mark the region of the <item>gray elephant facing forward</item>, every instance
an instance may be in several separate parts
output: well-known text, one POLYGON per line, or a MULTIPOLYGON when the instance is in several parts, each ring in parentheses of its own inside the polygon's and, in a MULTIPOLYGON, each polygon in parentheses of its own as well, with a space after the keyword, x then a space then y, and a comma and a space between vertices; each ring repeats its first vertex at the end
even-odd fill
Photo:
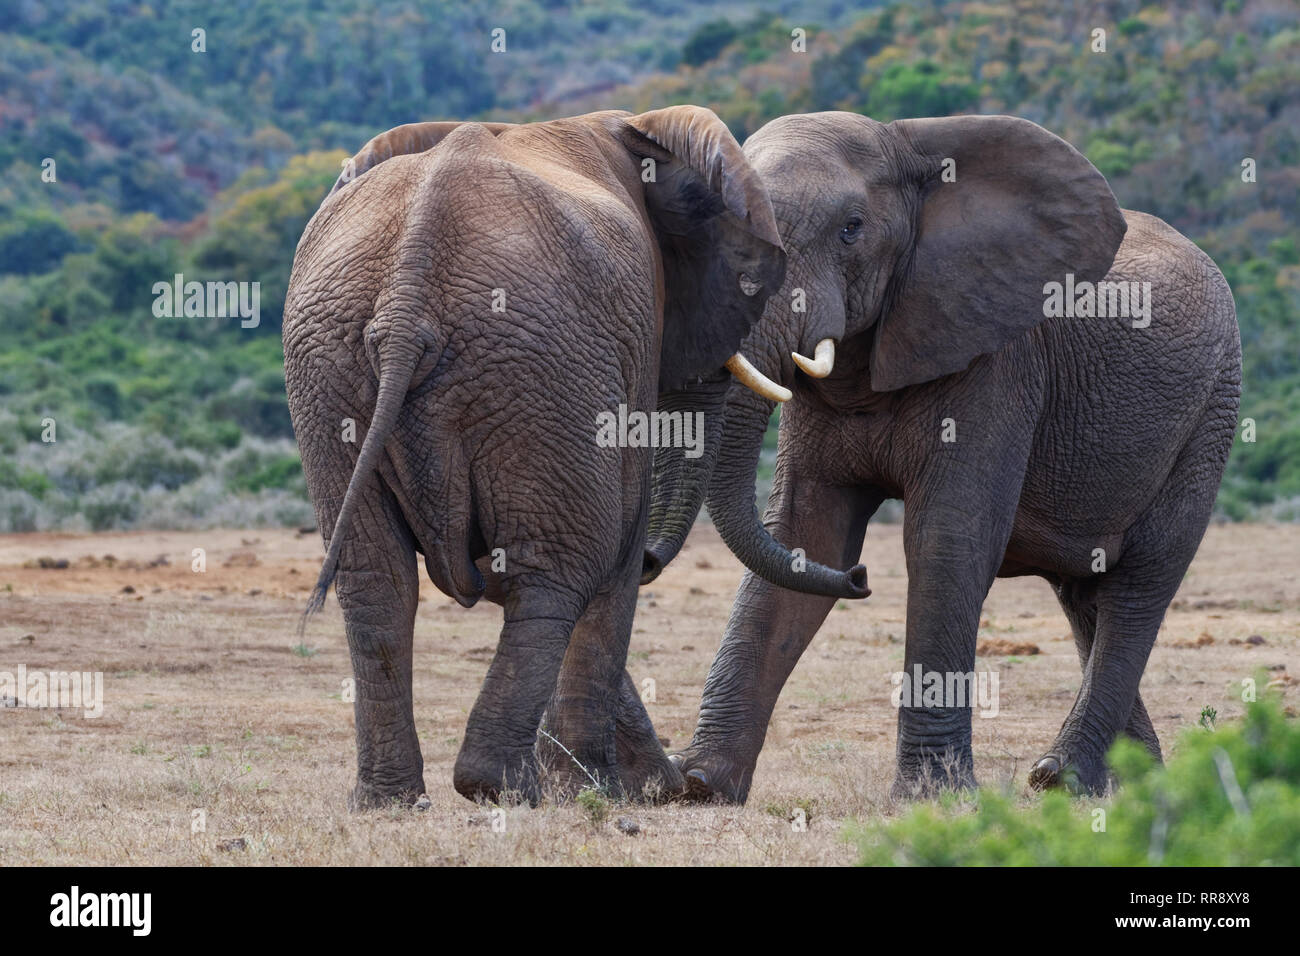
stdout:
MULTIPOLYGON (((1160 623, 1205 530, 1235 432, 1242 360, 1231 291, 1213 262, 1184 237, 1152 215, 1120 210, 1104 178, 1071 146, 1027 120, 994 116, 904 120, 885 125, 856 114, 823 113, 775 119, 748 139, 744 153, 767 185, 789 260, 785 285, 743 347, 762 371, 795 392, 782 414, 775 486, 763 524, 753 506, 754 471, 772 403, 733 389, 707 505, 725 541, 749 567, 709 676, 692 745, 676 758, 694 795, 744 801, 777 695, 834 602, 770 584, 774 553, 798 545, 817 561, 856 561, 868 520, 886 498, 903 498, 908 587, 904 673, 972 674, 981 607, 995 576, 1038 575, 1052 584, 1072 627, 1084 676, 1072 711, 1028 778, 1035 788, 1067 783, 1095 793, 1108 787, 1103 755, 1118 734, 1128 733, 1159 757, 1159 744, 1138 686, 1160 623)), ((970 707, 951 700, 929 707, 915 697, 898 712, 896 795, 973 782, 970 707)))
MULTIPOLYGON (((639 577, 675 552, 702 503, 704 484, 653 482, 650 451, 597 444, 597 421, 618 408, 703 410, 714 449, 731 368, 762 389, 763 383, 734 352, 783 278, 784 257, 766 195, 725 126, 707 109, 677 107, 636 116, 612 111, 533 125, 428 123, 396 128, 359 152, 307 228, 297 250, 283 321, 287 390, 309 490, 329 549, 312 606, 336 583, 355 674, 358 772, 352 803, 358 808, 414 798, 425 789, 411 693, 412 635, 418 592, 416 553, 439 588, 468 607, 485 594, 506 609, 501 641, 467 725, 453 780, 459 792, 474 799, 516 789, 535 802, 540 792, 533 744, 549 701, 548 729, 589 769, 635 796, 650 784, 676 791, 682 781, 662 750, 624 670, 639 577), (347 419, 355 421, 362 445, 341 441, 347 419)), ((861 595, 863 569, 845 574, 817 567, 807 585, 824 593, 861 595)), ((660 448, 657 462, 683 455, 681 448, 660 448)))

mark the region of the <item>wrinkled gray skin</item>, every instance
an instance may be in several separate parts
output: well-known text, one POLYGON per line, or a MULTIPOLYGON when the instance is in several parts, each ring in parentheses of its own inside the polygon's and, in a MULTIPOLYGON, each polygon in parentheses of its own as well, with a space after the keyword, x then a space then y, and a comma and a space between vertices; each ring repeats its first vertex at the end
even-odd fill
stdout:
MULTIPOLYGON (((761 569, 775 540, 841 567, 857 559, 868 520, 885 498, 903 498, 908 584, 905 671, 972 672, 982 603, 995 576, 1039 575, 1052 585, 1072 627, 1084 675, 1078 696, 1057 737, 1029 774, 1036 789, 1062 784, 1096 793, 1108 787, 1103 755, 1120 732, 1139 739, 1157 759, 1160 747, 1138 686, 1161 620, 1203 536, 1234 435, 1239 401, 1240 345, 1231 293, 1216 265, 1189 241, 1154 216, 1120 210, 1102 176, 1070 146, 1030 122, 1001 116, 907 120, 884 125, 851 113, 784 116, 748 139, 744 152, 767 185, 789 258, 785 283, 742 348, 763 372, 796 392, 782 412, 775 488, 762 526, 752 505, 754 469, 771 404, 733 389, 707 503, 725 541, 752 568, 761 569), (1153 314, 1146 329, 1121 318, 1043 318, 1044 283, 1087 279, 1150 281, 1153 314), (808 355, 825 336, 835 338, 839 353, 831 376, 818 380, 796 371, 789 353, 808 355), (807 293, 807 313, 790 311, 795 288, 807 293), (943 159, 955 159, 956 182, 941 182, 943 159), (1104 549, 1105 573, 1093 573, 1094 549, 1104 549), (941 441, 946 418, 955 424, 956 442, 941 441)), ((745 576, 707 682, 693 743, 677 760, 693 796, 744 801, 778 693, 834 602, 775 587, 751 571, 745 576)), ((896 797, 973 784, 970 708, 910 708, 898 713, 896 797)))
MULTIPOLYGON (((342 607, 356 681, 357 782, 350 802, 355 809, 414 799, 425 789, 411 693, 412 635, 418 595, 417 552, 437 587, 467 607, 485 595, 506 609, 499 646, 469 720, 454 772, 456 790, 470 798, 496 798, 506 789, 539 799, 538 730, 549 702, 546 726, 593 774, 633 795, 681 788, 624 669, 639 577, 675 552, 702 502, 704 482, 653 483, 649 449, 598 447, 597 414, 619 408, 704 411, 715 452, 729 376, 722 369, 781 281, 785 261, 765 194, 724 125, 707 109, 680 107, 634 116, 612 111, 533 125, 426 123, 399 127, 372 140, 350 163, 299 242, 286 304, 283 333, 289 402, 309 490, 329 552, 310 607, 319 608, 332 580, 342 607), (342 440, 345 419, 355 420, 360 446, 342 440), (653 182, 641 181, 647 158, 657 165, 653 182)), ((820 567, 810 585, 832 594, 861 592, 846 575, 820 567)), ((680 447, 656 454, 681 458, 680 447)))

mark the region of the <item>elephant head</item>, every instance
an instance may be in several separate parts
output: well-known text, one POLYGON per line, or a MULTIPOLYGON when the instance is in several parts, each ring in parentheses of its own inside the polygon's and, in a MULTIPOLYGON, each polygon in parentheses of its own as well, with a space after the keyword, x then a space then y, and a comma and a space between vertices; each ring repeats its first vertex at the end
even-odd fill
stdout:
MULTIPOLYGON (((723 124, 709 111, 693 107, 674 107, 626 118, 625 127, 641 135, 623 138, 633 153, 658 163, 656 182, 647 186, 647 204, 663 255, 667 294, 660 375, 660 411, 706 408, 704 454, 693 462, 674 449, 657 449, 653 472, 650 520, 643 564, 643 583, 651 582, 679 551, 701 507, 721 445, 728 380, 713 374, 723 358, 736 383, 766 401, 785 401, 791 393, 764 376, 735 348, 761 316, 764 302, 782 285, 786 256, 771 257, 782 245, 765 190, 723 124), (701 217, 698 207, 700 196, 721 196, 722 206, 715 215, 701 217)), ((785 568, 804 567, 794 583, 803 591, 860 598, 865 592, 864 568, 842 573, 814 563, 801 562, 779 547, 768 572, 786 579, 785 568)))
MULTIPOLYGON (((766 184, 789 260, 783 289, 768 301, 764 317, 742 347, 765 376, 790 386, 833 375, 837 346, 844 353, 839 376, 855 376, 876 393, 891 391, 962 371, 979 355, 994 352, 1044 319, 1044 286, 1073 274, 1077 280, 1096 281, 1107 273, 1127 225, 1103 176, 1073 147, 1030 121, 1000 115, 903 120, 884 125, 858 114, 833 112, 782 117, 762 127, 745 142, 745 155, 766 184)), ((728 546, 753 570, 772 581, 784 550, 762 526, 754 506, 753 483, 762 437, 773 407, 768 400, 732 389, 720 452, 707 497, 710 512, 728 546)), ((798 575, 787 575, 786 586, 798 588, 798 575)))

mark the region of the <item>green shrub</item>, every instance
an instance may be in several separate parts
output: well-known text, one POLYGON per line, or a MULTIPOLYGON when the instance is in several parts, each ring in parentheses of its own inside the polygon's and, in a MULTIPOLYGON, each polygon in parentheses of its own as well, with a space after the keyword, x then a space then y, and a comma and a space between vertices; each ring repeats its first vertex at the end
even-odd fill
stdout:
POLYGON ((682 51, 682 60, 692 66, 699 66, 716 58, 739 34, 739 29, 727 20, 714 20, 701 25, 686 42, 682 51))
POLYGON ((226 391, 213 397, 206 403, 206 414, 213 418, 229 420, 246 432, 263 437, 292 437, 293 431, 283 384, 283 372, 276 369, 273 375, 280 375, 278 386, 273 376, 260 375, 257 381, 242 377, 226 391))
POLYGON ((110 485, 103 485, 93 489, 81 499, 80 509, 92 531, 103 531, 132 524, 140 514, 140 490, 123 482, 116 482, 110 485))
POLYGON ((21 490, 26 492, 36 499, 42 498, 52 487, 52 483, 48 476, 41 472, 29 469, 21 469, 9 460, 0 459, 0 488, 21 490))
POLYGON ((300 459, 297 454, 285 454, 272 459, 249 473, 234 476, 228 486, 239 491, 258 492, 264 489, 280 489, 301 490, 305 495, 305 484, 300 459))
POLYGON ((65 255, 77 250, 80 245, 76 236, 58 216, 43 210, 22 211, 0 227, 0 271, 27 274, 45 272, 58 266, 65 255))
POLYGON ((204 461, 195 453, 177 448, 165 437, 147 432, 137 433, 111 442, 103 450, 103 456, 95 475, 98 484, 104 485, 117 481, 124 481, 141 490, 157 485, 172 491, 196 479, 204 470, 204 461))
POLYGON ((610 814, 611 804, 605 794, 593 787, 586 787, 579 792, 576 798, 576 803, 585 813, 592 825, 598 825, 604 822, 610 814))
POLYGON ((864 82, 863 92, 867 98, 866 114, 884 123, 901 117, 943 116, 971 109, 978 102, 978 87, 956 72, 947 72, 933 61, 925 60, 914 64, 895 63, 886 68, 880 76, 864 82))
POLYGON ((122 418, 124 409, 123 395, 118 380, 110 374, 98 374, 88 379, 84 386, 86 398, 96 409, 108 419, 117 420, 122 418))
POLYGON ((1072 799, 1061 791, 1050 791, 1029 809, 1018 809, 1014 797, 986 788, 970 799, 949 795, 936 803, 918 805, 900 819, 853 829, 864 865, 1095 865, 1115 866, 1300 865, 1300 722, 1286 718, 1277 700, 1269 698, 1247 706, 1245 719, 1230 724, 1220 721, 1213 732, 1202 729, 1185 731, 1168 766, 1157 766, 1138 743, 1124 738, 1111 749, 1110 761, 1122 787, 1108 799, 1072 799))
POLYGON ((239 444, 243 433, 237 424, 227 421, 195 420, 183 425, 176 437, 178 445, 192 448, 208 453, 236 448, 239 444))

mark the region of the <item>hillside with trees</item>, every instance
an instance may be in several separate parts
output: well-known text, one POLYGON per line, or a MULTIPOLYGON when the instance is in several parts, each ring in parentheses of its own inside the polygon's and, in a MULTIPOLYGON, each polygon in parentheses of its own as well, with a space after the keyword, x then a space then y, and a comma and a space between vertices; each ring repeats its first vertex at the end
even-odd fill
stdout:
POLYGON ((1157 214, 1197 241, 1225 271, 1236 297, 1246 359, 1242 415, 1255 421, 1256 442, 1237 441, 1218 508, 1224 518, 1300 518, 1300 10, 1280 0, 1145 4, 1128 0, 1061 6, 1045 2, 896 4, 867 10, 839 2, 765 4, 763 14, 733 3, 528 2, 479 5, 345 0, 247 0, 217 7, 179 0, 104 3, 28 0, 0 11, 0 468, 0 531, 301 522, 311 520, 284 399, 278 326, 295 243, 347 156, 377 131, 412 120, 455 117, 527 120, 611 107, 639 110, 687 101, 712 106, 741 139, 775 116, 805 110, 850 109, 881 119, 966 112, 1015 114, 1037 121, 1078 146, 1106 174, 1123 205, 1157 214), (227 319, 159 318, 151 311, 153 285, 181 273, 188 278, 261 282, 261 320, 255 329, 227 319), (1089 49, 1097 28, 1106 29, 1106 52, 1089 49), (505 53, 490 51, 496 29, 505 30, 505 53), (57 442, 42 441, 47 419, 56 421, 57 442), (1245 159, 1254 160, 1254 182, 1242 181, 1245 159), (54 160, 55 181, 42 177, 46 158, 54 160), (205 52, 192 49, 200 28, 205 52))

